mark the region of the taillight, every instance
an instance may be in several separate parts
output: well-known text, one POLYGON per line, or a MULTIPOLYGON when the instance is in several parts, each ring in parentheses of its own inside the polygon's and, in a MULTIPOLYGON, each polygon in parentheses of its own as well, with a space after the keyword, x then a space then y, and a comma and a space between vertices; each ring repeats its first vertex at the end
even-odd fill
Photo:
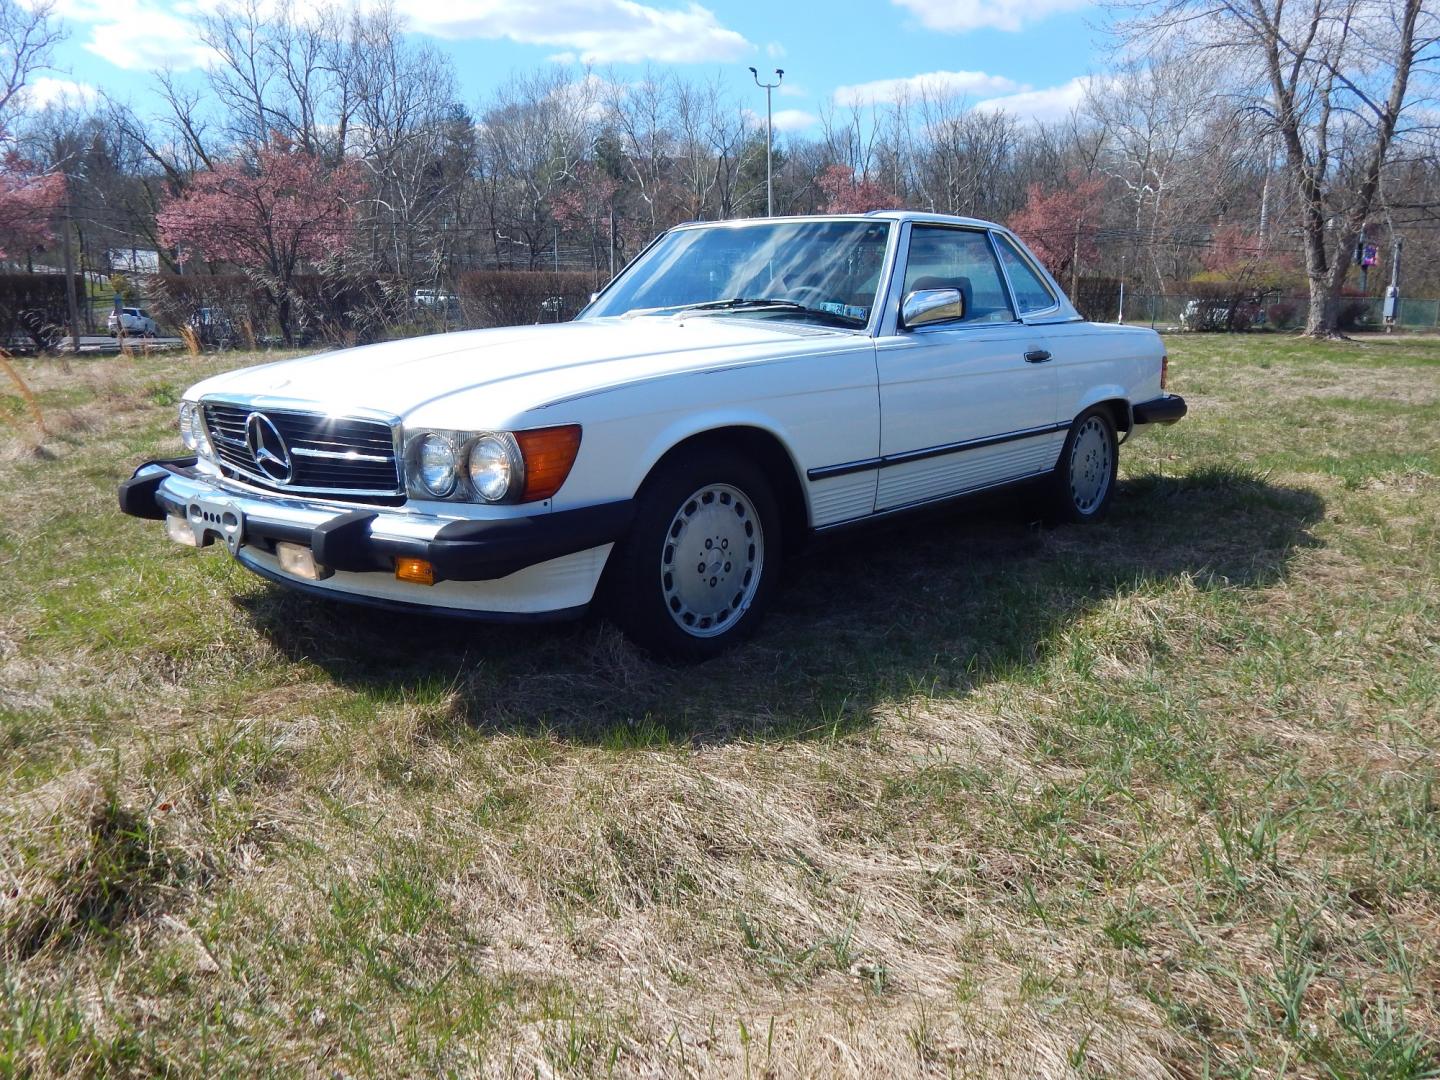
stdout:
POLYGON ((1168 381, 1168 354, 1162 355, 1162 359, 1160 377, 1160 388, 1162 391, 1166 390, 1168 381))

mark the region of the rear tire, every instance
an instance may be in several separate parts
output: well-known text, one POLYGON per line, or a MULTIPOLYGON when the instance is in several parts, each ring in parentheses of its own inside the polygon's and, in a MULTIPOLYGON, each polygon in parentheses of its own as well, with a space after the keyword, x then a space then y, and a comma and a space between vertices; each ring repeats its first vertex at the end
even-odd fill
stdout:
POLYGON ((783 556, 781 517, 770 484, 754 462, 717 450, 702 450, 662 463, 641 488, 633 528, 612 554, 607 597, 610 615, 637 644, 663 658, 692 662, 704 661, 731 649, 754 633, 773 597, 783 556))
POLYGON ((1086 524, 1102 520, 1107 514, 1114 496, 1118 467, 1118 441, 1112 416, 1106 407, 1095 407, 1084 412, 1074 421, 1049 484, 1049 517, 1056 522, 1086 524))

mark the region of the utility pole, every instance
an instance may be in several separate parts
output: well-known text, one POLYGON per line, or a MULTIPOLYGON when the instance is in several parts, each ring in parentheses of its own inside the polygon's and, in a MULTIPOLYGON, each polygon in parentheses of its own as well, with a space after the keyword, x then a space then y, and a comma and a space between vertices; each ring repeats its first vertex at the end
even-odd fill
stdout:
POLYGON ((756 68, 749 67, 757 86, 765 89, 767 98, 766 163, 767 217, 773 216, 773 188, 772 165, 773 125, 772 100, 772 91, 780 86, 785 71, 776 68, 774 72, 778 80, 773 84, 761 82, 756 68))
MULTIPOLYGON (((64 207, 64 241, 63 250, 65 285, 71 340, 71 352, 78 356, 79 352, 79 318, 74 286, 74 268, 72 250, 72 225, 70 187, 67 176, 66 193, 64 207)), ((64 367, 68 373, 68 361, 64 367)))
POLYGON ((1116 322, 1120 324, 1124 323, 1125 276, 1126 258, 1122 255, 1122 259, 1121 274, 1119 286, 1119 293, 1118 310, 1116 322))
POLYGON ((1393 333, 1399 315, 1401 254, 1403 241, 1401 237, 1395 236, 1393 240, 1392 257, 1392 271, 1391 282, 1386 290, 1383 309, 1386 332, 1393 333))

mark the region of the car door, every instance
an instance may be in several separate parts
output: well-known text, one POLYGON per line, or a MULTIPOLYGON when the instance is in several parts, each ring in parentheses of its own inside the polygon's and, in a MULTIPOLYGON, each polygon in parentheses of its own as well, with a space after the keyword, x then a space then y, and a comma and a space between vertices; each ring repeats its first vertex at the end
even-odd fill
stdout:
POLYGON ((922 289, 957 288, 966 302, 960 320, 910 329, 901 328, 876 340, 881 422, 880 469, 876 506, 878 512, 992 486, 1052 468, 1056 455, 1056 383, 1048 361, 1044 330, 1021 323, 989 234, 985 229, 918 223, 912 225, 904 264, 901 297, 922 289))

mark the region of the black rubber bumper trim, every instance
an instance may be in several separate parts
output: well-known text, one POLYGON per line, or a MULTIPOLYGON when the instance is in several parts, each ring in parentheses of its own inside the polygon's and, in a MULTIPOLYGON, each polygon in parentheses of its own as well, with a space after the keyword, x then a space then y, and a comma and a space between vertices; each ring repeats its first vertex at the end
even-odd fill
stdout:
POLYGON ((149 466, 158 466, 170 472, 185 474, 197 464, 198 458, 193 457, 150 461, 139 467, 131 478, 121 483, 118 488, 118 497, 120 510, 128 515, 150 520, 164 520, 167 511, 159 503, 156 498, 159 485, 165 478, 165 474, 154 474, 141 477, 138 473, 149 466))
POLYGON ((1134 422, 1138 424, 1156 423, 1171 424, 1181 419, 1187 414, 1188 408, 1183 398, 1178 395, 1166 395, 1149 401, 1135 404, 1132 409, 1134 422))
POLYGON ((396 557, 424 558, 433 566, 436 580, 469 581, 495 580, 537 564, 618 540, 628 529, 635 512, 633 501, 623 501, 529 517, 480 521, 454 521, 442 527, 431 540, 415 540, 371 535, 371 526, 378 513, 360 510, 340 514, 298 537, 295 530, 252 518, 246 519, 246 537, 297 542, 310 546, 317 563, 332 569, 349 572, 392 572, 396 557))
MULTIPOLYGON (((441 527, 430 540, 377 537, 370 533, 378 511, 358 510, 342 513, 313 528, 273 523, 251 515, 245 519, 245 534, 248 540, 283 541, 309 546, 319 564, 345 572, 392 572, 396 557, 422 558, 432 563, 437 580, 476 581, 497 579, 537 564, 619 540, 628 530, 635 514, 634 500, 623 500, 599 505, 524 517, 486 520, 455 520, 441 527)), ((184 506, 169 507, 157 495, 164 474, 133 477, 119 486, 120 509, 133 516, 162 520, 172 510, 184 515, 184 506)), ((146 462, 137 472, 153 465, 183 476, 195 477, 196 457, 146 462)))
POLYGON ((316 562, 335 570, 346 571, 366 571, 380 568, 380 562, 370 543, 370 524, 378 516, 377 512, 356 510, 331 519, 311 530, 309 543, 316 562))
POLYGON ((433 563, 437 577, 455 580, 490 580, 508 575, 526 567, 617 541, 628 531, 636 511, 632 499, 530 517, 480 521, 457 521, 444 526, 417 554, 433 563))

